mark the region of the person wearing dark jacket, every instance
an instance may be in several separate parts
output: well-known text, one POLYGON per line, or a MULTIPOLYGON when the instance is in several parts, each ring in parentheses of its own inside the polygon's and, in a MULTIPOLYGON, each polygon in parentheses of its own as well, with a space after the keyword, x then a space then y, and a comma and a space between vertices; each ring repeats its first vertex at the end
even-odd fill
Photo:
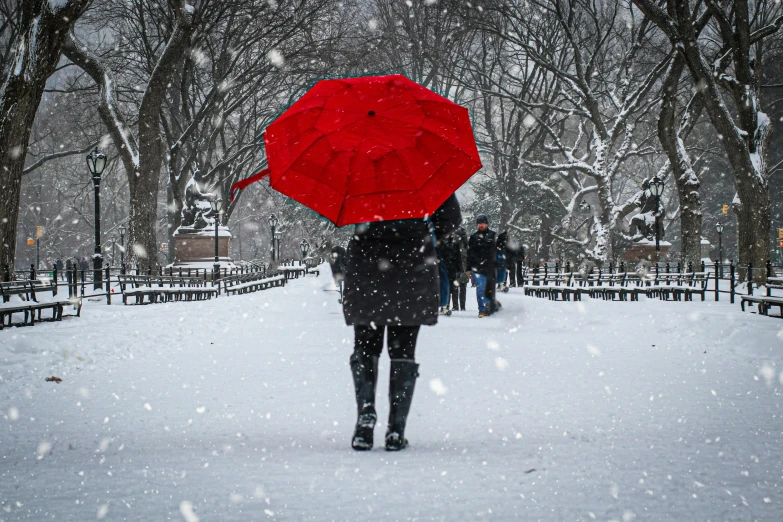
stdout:
POLYGON ((346 261, 346 250, 341 246, 337 245, 332 247, 329 261, 334 281, 339 290, 340 294, 339 302, 342 303, 343 295, 343 283, 346 261))
POLYGON ((478 230, 468 239, 468 263, 467 270, 468 274, 475 282, 479 312, 478 318, 488 317, 494 311, 494 295, 496 260, 497 256, 496 239, 496 233, 489 229, 487 216, 481 213, 476 219, 478 230))
POLYGON ((354 450, 370 450, 373 445, 373 431, 377 418, 375 406, 378 360, 382 352, 385 330, 391 365, 389 391, 390 410, 384 448, 390 451, 400 450, 408 446, 404 434, 419 367, 414 358, 416 342, 420 325, 436 325, 439 308, 439 267, 433 238, 442 239, 459 225, 461 217, 456 197, 452 195, 428 220, 414 219, 375 222, 357 225, 353 239, 349 242, 344 283, 343 309, 346 323, 354 328, 355 338, 354 351, 350 358, 358 412, 352 443, 354 450))
POLYGON ((506 246, 510 284, 512 287, 522 286, 523 282, 523 278, 524 248, 520 242, 512 238, 508 242, 506 246))
POLYGON ((508 288, 506 284, 507 274, 507 268, 508 260, 507 249, 508 233, 505 231, 498 234, 496 242, 497 253, 496 262, 496 286, 498 290, 504 291, 508 292, 508 288))
POLYGON ((463 268, 462 257, 459 243, 456 237, 456 232, 448 235, 442 243, 440 248, 442 257, 446 267, 450 291, 453 303, 453 310, 464 310, 464 297, 461 308, 459 303, 460 295, 460 285, 459 278, 463 272, 463 268))

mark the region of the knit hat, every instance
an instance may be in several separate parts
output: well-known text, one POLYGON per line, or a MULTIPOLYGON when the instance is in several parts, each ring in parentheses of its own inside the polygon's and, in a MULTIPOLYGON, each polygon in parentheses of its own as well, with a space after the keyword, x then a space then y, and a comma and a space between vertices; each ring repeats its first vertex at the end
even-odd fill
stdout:
POLYGON ((476 218, 476 223, 479 224, 488 224, 488 219, 486 215, 484 214, 479 214, 476 218))

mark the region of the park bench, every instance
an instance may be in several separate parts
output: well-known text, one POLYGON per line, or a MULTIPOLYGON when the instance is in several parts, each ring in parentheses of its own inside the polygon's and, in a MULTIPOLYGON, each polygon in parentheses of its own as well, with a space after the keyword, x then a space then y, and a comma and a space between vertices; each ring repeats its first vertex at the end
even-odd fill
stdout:
POLYGON ((283 273, 286 279, 290 279, 299 278, 300 275, 306 275, 307 268, 304 266, 284 266, 282 265, 278 267, 278 271, 283 273))
POLYGON ((652 284, 643 289, 649 297, 657 297, 663 300, 669 300, 669 298, 676 301, 693 301, 693 294, 699 294, 704 302, 709 278, 709 274, 705 272, 687 272, 683 273, 670 273, 658 274, 652 284))
POLYGON ((633 274, 629 274, 625 272, 607 272, 605 273, 589 274, 584 281, 580 292, 588 294, 592 298, 600 298, 606 300, 613 300, 628 301, 630 296, 630 301, 638 301, 639 288, 635 285, 631 287, 627 284, 633 280, 638 282, 638 278, 633 274))
POLYGON ((74 305, 76 312, 76 316, 80 316, 82 301, 80 297, 57 299, 57 282, 52 280, 44 281, 35 279, 35 280, 16 281, 0 283, 0 329, 13 325, 12 319, 13 313, 21 313, 25 316, 22 325, 34 325, 36 320, 43 321, 42 310, 52 310, 51 320, 56 321, 62 320, 64 306, 74 305), (51 291, 51 298, 44 298, 43 294, 51 291), (15 296, 19 301, 11 301, 15 296))
POLYGON ((647 280, 644 290, 648 297, 656 297, 662 300, 668 300, 671 298, 674 300, 681 300, 683 293, 675 289, 684 283, 683 273, 675 272, 672 273, 662 273, 656 274, 653 280, 647 280))
POLYGON ((547 297, 551 300, 556 300, 560 299, 564 301, 577 300, 581 300, 581 294, 580 289, 575 285, 574 272, 557 272, 547 274, 547 278, 544 284, 533 285, 524 287, 524 294, 530 296, 543 297, 547 297))
POLYGON ((537 286, 542 284, 546 284, 549 279, 550 274, 542 269, 540 270, 524 268, 521 280, 522 286, 533 285, 537 286))
POLYGON ((218 294, 218 289, 208 285, 207 281, 200 278, 192 277, 140 275, 119 275, 118 280, 122 294, 123 304, 127 304, 128 297, 133 297, 136 304, 146 304, 158 302, 178 301, 183 300, 187 301, 209 299, 218 294))
POLYGON ((769 309, 773 306, 779 307, 781 311, 781 317, 783 317, 783 297, 757 296, 743 295, 741 298, 741 308, 744 312, 746 303, 752 303, 756 304, 758 313, 762 315, 769 315, 769 309))
POLYGON ((238 274, 223 278, 220 282, 226 295, 251 293, 256 291, 266 289, 275 286, 285 286, 287 280, 284 275, 279 275, 267 277, 261 272, 252 272, 254 273, 238 274))
POLYGON ((768 277, 766 283, 763 285, 766 287, 767 295, 771 297, 771 291, 774 289, 783 290, 783 278, 777 277, 768 277))

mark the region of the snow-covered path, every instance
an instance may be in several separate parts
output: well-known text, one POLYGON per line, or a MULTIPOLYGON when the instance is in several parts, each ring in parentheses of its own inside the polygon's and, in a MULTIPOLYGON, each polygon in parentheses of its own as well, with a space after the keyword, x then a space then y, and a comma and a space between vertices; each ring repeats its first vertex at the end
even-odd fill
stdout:
MULTIPOLYGON (((400 453, 351 451, 349 441, 356 412, 348 363, 353 333, 344 324, 336 293, 326 291, 328 267, 319 278, 292 281, 286 288, 204 302, 133 306, 87 303, 82 318, 0 331, 0 520, 245 520, 777 520, 783 512, 783 321, 748 314, 727 303, 602 302, 562 303, 522 296, 517 288, 501 297, 505 308, 495 317, 477 320, 473 298, 469 312, 458 313, 421 332, 417 357, 421 374, 407 431, 412 447, 400 453), (49 374, 63 378, 60 384, 43 382, 49 374)), ((388 358, 381 361, 378 416, 385 421, 388 358)), ((381 441, 386 422, 378 423, 375 441, 381 441)))

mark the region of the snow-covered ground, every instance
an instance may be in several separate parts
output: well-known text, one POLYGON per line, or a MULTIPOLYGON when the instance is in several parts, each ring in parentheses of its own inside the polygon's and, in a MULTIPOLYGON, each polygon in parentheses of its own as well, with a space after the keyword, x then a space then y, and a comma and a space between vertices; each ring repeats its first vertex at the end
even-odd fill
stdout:
MULTIPOLYGON (((606 302, 561 303, 523 296, 517 288, 501 297, 504 309, 494 317, 478 320, 475 299, 469 299, 470 312, 457 313, 422 331, 419 343, 420 378, 407 431, 411 446, 403 452, 353 452, 349 444, 356 412, 348 363, 353 333, 345 324, 326 268, 319 277, 294 280, 286 288, 201 302, 130 306, 86 302, 82 317, 0 332, 0 520, 413 520, 749 520, 783 520, 783 321, 747 313, 728 303, 606 302), (43 381, 51 374, 64 379, 60 384, 43 381)), ((387 415, 388 358, 382 359, 378 398, 380 419, 387 415)), ((382 440, 385 421, 376 426, 376 441, 382 440)))

